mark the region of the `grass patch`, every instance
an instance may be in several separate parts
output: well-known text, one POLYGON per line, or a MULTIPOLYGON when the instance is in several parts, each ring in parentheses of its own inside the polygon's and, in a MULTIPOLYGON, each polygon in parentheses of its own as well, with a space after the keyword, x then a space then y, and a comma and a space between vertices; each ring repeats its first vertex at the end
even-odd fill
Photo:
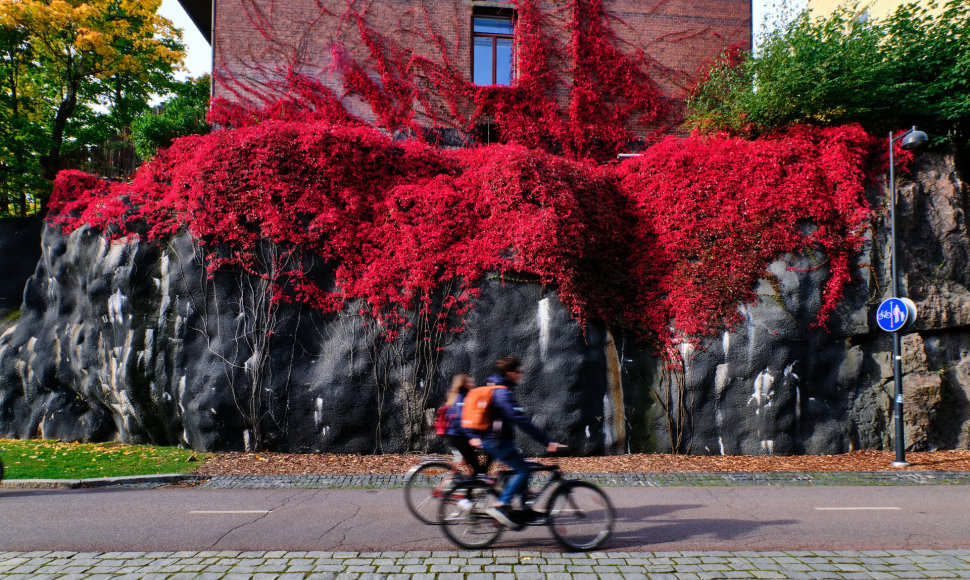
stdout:
POLYGON ((19 309, 15 309, 8 312, 3 318, 3 322, 13 321, 14 320, 18 320, 21 316, 21 312, 19 309))
POLYGON ((177 447, 161 447, 146 445, 129 445, 117 442, 99 443, 72 443, 49 440, 20 440, 0 439, 0 458, 4 462, 4 479, 79 479, 167 473, 187 473, 196 469, 211 455, 177 447))

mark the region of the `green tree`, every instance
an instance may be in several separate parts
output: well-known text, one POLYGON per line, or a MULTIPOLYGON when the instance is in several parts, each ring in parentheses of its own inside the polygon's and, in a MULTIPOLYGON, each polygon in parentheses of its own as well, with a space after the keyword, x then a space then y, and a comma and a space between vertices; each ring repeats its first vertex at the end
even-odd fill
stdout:
POLYGON ((947 135, 970 145, 970 2, 956 0, 944 3, 942 13, 934 15, 928 8, 913 4, 902 6, 885 23, 886 41, 882 49, 893 81, 894 101, 898 128, 916 123, 933 135, 947 135))
MULTIPOLYGON (((161 0, 0 0, 0 27, 19 41, 33 71, 27 80, 39 98, 30 107, 44 129, 42 142, 33 146, 45 146, 38 159, 42 177, 50 181, 62 167, 65 149, 81 147, 98 139, 125 132, 135 116, 147 108, 148 95, 159 90, 172 80, 172 74, 184 57, 180 31, 156 13, 161 0)), ((17 102, 22 115, 26 101, 10 98, 8 102, 17 102)), ((22 132, 4 136, 9 139, 24 137, 22 132)), ((10 94, 10 82, 3 87, 10 94)), ((9 105, 5 104, 8 115, 12 115, 9 105)))
POLYGON ((712 66, 705 80, 688 97, 687 125, 706 131, 727 131, 754 135, 796 123, 831 125, 857 121, 875 134, 916 124, 936 136, 947 135, 965 140, 970 119, 970 7, 966 0, 947 0, 940 15, 914 4, 906 5, 882 21, 857 19, 855 7, 842 7, 823 19, 814 19, 806 11, 766 36, 759 55, 748 54, 738 59, 723 58, 712 66))
POLYGON ((208 110, 210 91, 210 77, 205 75, 197 79, 190 79, 172 86, 173 96, 155 110, 142 113, 132 122, 132 136, 139 158, 146 159, 153 157, 158 149, 168 147, 174 139, 188 135, 205 133, 209 131, 209 124, 205 121, 208 110))
POLYGON ((0 26, 0 217, 12 215, 26 215, 39 195, 44 191, 44 182, 40 177, 39 152, 44 150, 46 143, 43 120, 38 111, 43 98, 40 92, 41 82, 32 63, 33 55, 25 33, 21 30, 0 26))

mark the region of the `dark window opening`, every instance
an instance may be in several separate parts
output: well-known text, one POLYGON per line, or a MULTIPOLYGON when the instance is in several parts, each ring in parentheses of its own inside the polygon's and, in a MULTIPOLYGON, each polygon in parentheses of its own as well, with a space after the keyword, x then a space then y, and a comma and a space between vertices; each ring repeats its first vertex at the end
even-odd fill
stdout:
POLYGON ((501 135, 497 126, 492 123, 490 119, 486 119, 485 122, 479 123, 475 125, 473 133, 475 141, 480 144, 500 143, 502 139, 501 135))
POLYGON ((513 18, 511 13, 506 10, 493 13, 475 13, 473 17, 472 52, 472 74, 474 85, 510 85, 512 76, 513 50, 513 18))

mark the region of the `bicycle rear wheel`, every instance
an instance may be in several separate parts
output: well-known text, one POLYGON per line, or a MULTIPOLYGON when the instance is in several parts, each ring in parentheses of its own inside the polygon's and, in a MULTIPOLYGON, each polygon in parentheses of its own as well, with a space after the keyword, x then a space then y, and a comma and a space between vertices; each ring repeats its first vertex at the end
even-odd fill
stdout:
POLYGON ((611 535, 614 521, 614 508, 605 493, 593 484, 580 481, 566 482, 556 490, 550 499, 549 506, 549 524, 554 537, 568 549, 578 551, 594 550, 603 544, 611 535))
POLYGON ((406 476, 404 488, 405 502, 410 512, 423 523, 430 524, 437 524, 438 506, 439 502, 445 491, 446 481, 453 468, 451 463, 443 461, 428 461, 420 464, 411 469, 406 476))
POLYGON ((439 522, 446 537, 459 546, 466 549, 480 549, 488 546, 498 539, 504 529, 503 525, 487 514, 485 510, 496 501, 497 495, 492 486, 480 481, 473 480, 460 483, 447 491, 439 507, 439 522))

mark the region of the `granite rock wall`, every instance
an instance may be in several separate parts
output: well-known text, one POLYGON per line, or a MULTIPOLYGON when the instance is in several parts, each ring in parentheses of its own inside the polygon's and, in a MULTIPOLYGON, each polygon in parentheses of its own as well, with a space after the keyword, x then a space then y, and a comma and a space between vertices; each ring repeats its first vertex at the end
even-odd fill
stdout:
MULTIPOLYGON (((676 450, 702 454, 840 453, 854 449, 892 447, 892 396, 891 337, 874 325, 874 309, 888 294, 888 228, 882 212, 858 268, 859 279, 825 329, 813 326, 825 273, 824 255, 789 256, 770 267, 777 280, 759 285, 759 301, 744 308, 744 323, 714 339, 680 346, 685 372, 670 371, 642 346, 595 323, 580 329, 552 290, 530 283, 487 279, 462 333, 439 337, 430 344, 406 334, 392 344, 382 341, 379 329, 350 305, 341 314, 323 315, 292 303, 268 308, 257 280, 228 272, 207 277, 199 249, 184 235, 163 246, 140 243, 110 243, 86 228, 65 236, 50 226, 44 229, 35 270, 24 288, 20 316, 0 331, 0 436, 179 444, 202 450, 262 449, 359 453, 439 450, 429 422, 454 373, 469 372, 483 380, 496 357, 515 353, 523 358, 527 376, 517 395, 539 425, 578 454, 676 450)), ((919 306, 918 324, 903 336, 906 444, 909 449, 970 448, 970 271, 966 268, 970 246, 966 220, 967 191, 950 156, 926 154, 915 161, 913 177, 900 182, 901 287, 919 306)), ((869 192, 874 206, 885 205, 886 191, 874 188, 869 192)), ((531 441, 521 441, 527 453, 541 451, 531 441)))

